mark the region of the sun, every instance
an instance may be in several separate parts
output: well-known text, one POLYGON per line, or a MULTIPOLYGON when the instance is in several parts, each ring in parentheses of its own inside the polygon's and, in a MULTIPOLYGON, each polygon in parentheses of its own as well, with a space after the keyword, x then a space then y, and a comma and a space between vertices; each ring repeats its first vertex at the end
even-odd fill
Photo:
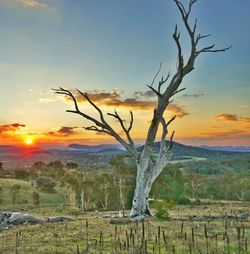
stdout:
POLYGON ((26 137, 24 142, 25 142, 26 145, 32 145, 34 141, 33 140, 31 137, 26 137))

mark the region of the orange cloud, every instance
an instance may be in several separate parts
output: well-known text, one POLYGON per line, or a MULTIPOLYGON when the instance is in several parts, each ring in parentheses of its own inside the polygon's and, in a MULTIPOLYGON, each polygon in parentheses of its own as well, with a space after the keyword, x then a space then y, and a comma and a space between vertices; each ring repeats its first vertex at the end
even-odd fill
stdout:
POLYGON ((220 114, 214 117, 218 120, 229 121, 239 121, 247 123, 250 123, 250 118, 248 117, 241 117, 235 114, 228 114, 222 113, 224 114, 220 114))
POLYGON ((14 124, 9 124, 1 125, 0 128, 0 134, 10 132, 14 132, 20 129, 21 128, 26 127, 26 125, 17 123, 12 123, 14 124))
POLYGON ((78 127, 70 127, 62 126, 64 127, 60 127, 57 131, 51 131, 47 133, 45 133, 45 135, 59 137, 67 137, 78 134, 79 132, 77 131, 78 127))
MULTIPOLYGON (((114 107, 120 107, 138 110, 153 110, 156 106, 156 101, 151 98, 155 98, 153 91, 144 91, 146 92, 140 91, 134 92, 133 96, 129 98, 124 98, 116 91, 110 92, 95 90, 90 92, 89 90, 88 95, 92 101, 99 105, 109 106, 114 107)), ((185 111, 184 107, 176 104, 170 104, 167 109, 167 112, 181 118, 189 114, 185 111)), ((78 102, 86 102, 85 98, 78 93, 75 93, 75 96, 78 102)), ((71 97, 65 96, 66 102, 71 102, 71 97)))
POLYGON ((200 133, 201 137, 209 138, 209 139, 226 138, 236 139, 245 138, 250 138, 250 133, 245 131, 241 129, 233 129, 235 130, 222 131, 216 132, 212 132, 200 133))

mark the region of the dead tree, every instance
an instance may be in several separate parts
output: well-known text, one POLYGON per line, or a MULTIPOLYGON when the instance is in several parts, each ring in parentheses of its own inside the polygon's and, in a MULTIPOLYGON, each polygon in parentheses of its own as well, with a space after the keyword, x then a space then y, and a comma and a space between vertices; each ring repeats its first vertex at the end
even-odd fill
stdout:
POLYGON ((70 90, 61 88, 53 89, 56 93, 71 97, 74 104, 74 109, 66 112, 77 114, 90 121, 93 125, 83 128, 86 130, 109 135, 115 138, 133 157, 136 161, 137 169, 136 186, 132 203, 131 216, 134 217, 147 215, 151 215, 148 199, 152 185, 156 179, 168 162, 172 155, 171 151, 173 142, 174 131, 170 134, 168 146, 166 140, 168 133, 168 127, 174 121, 175 117, 167 120, 163 116, 166 109, 172 101, 172 97, 186 88, 179 88, 182 82, 184 77, 194 70, 195 59, 203 53, 209 53, 222 52, 227 50, 231 47, 220 49, 215 49, 215 43, 202 48, 198 47, 201 40, 211 36, 201 34, 197 32, 197 18, 192 25, 190 21, 190 16, 193 6, 199 0, 189 0, 186 7, 181 1, 173 0, 177 7, 181 16, 184 27, 190 39, 190 53, 186 60, 183 58, 182 45, 180 41, 180 33, 176 24, 173 35, 172 35, 177 48, 177 67, 175 72, 172 76, 169 71, 167 75, 160 78, 156 87, 154 82, 158 77, 160 72, 160 68, 148 88, 152 90, 157 98, 157 102, 147 134, 144 147, 142 152, 138 152, 135 146, 132 138, 130 134, 134 121, 133 114, 130 110, 130 120, 128 126, 117 112, 107 114, 118 121, 123 132, 126 138, 124 138, 116 131, 115 131, 107 121, 102 111, 97 105, 89 96, 88 94, 76 89, 79 93, 93 108, 99 115, 99 119, 93 117, 83 112, 79 108, 75 94, 70 90), (156 161, 152 160, 153 147, 156 139, 156 135, 160 125, 162 128, 160 147, 156 161))

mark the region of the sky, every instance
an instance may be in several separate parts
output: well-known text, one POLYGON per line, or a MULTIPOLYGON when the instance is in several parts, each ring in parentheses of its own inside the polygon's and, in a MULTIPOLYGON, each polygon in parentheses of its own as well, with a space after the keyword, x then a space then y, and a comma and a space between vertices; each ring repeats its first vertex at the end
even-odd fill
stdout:
MULTIPOLYGON (((132 135, 136 143, 143 143, 152 115, 155 99, 145 86, 150 83, 162 62, 161 75, 167 75, 168 71, 172 73, 176 72, 177 53, 175 44, 171 36, 177 23, 181 33, 181 41, 185 59, 189 50, 190 45, 176 6, 172 0, 17 0, 0 0, 0 144, 35 144, 41 146, 57 146, 72 143, 91 144, 116 143, 111 137, 82 129, 91 124, 79 116, 65 112, 66 109, 73 109, 73 105, 68 98, 54 94, 51 88, 63 87, 72 90, 76 88, 88 93, 105 113, 117 111, 124 119, 129 119, 129 109, 134 112, 134 124, 132 135)), ((197 60, 194 71, 183 80, 182 87, 187 89, 177 95, 165 114, 166 119, 177 114, 176 120, 171 124, 170 130, 176 130, 175 141, 191 145, 217 145, 250 146, 250 50, 249 46, 250 36, 250 2, 245 0, 199 0, 194 6, 191 18, 191 22, 198 18, 198 31, 203 34, 212 34, 200 46, 205 46, 215 43, 218 49, 232 45, 230 50, 223 53, 201 55, 197 60)), ((96 117, 92 108, 78 96, 81 110, 96 117)), ((119 132, 119 125, 108 115, 107 120, 119 132)))

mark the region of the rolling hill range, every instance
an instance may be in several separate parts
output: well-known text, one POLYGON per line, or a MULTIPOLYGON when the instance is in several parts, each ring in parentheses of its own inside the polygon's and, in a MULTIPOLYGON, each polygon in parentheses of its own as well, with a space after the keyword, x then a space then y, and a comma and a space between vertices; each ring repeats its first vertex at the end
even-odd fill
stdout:
MULTIPOLYGON (((231 151, 228 147, 202 147, 190 146, 178 143, 174 141, 173 150, 174 157, 186 156, 201 157, 205 158, 216 157, 239 157, 243 156, 250 155, 250 150, 247 148, 243 149, 241 146, 241 149, 231 147, 231 151)), ((76 144, 70 144, 67 148, 67 152, 97 153, 108 152, 112 153, 125 152, 121 145, 111 144, 104 144, 95 146, 91 146, 76 144)), ((154 152, 158 152, 160 147, 160 142, 156 142, 154 148, 154 152)), ((142 152, 143 146, 137 146, 137 150, 142 152)), ((168 146, 168 140, 167 143, 168 146)))
MULTIPOLYGON (((173 153, 174 157, 173 160, 175 157, 188 156, 194 157, 211 158, 231 157, 239 157, 246 156, 250 155, 250 150, 249 152, 243 151, 244 152, 238 151, 229 151, 214 149, 211 147, 210 149, 202 147, 190 146, 178 143, 179 142, 174 142, 173 147, 173 153)), ((156 142, 154 148, 155 152, 159 151, 160 146, 160 142, 156 142)), ((142 146, 137 149, 142 150, 142 146)), ((168 140, 166 144, 169 144, 168 140)))
MULTIPOLYGON (((71 144, 62 149, 42 149, 38 147, 26 148, 15 146, 0 145, 0 161, 9 167, 27 167, 38 161, 43 161, 47 163, 51 161, 60 160, 64 162, 74 161, 80 165, 94 166, 96 167, 107 164, 110 158, 115 154, 123 153, 125 152, 120 145, 114 144, 105 144, 94 146, 90 146, 78 144, 71 144)), ((250 156, 250 152, 242 152, 215 150, 201 147, 189 146, 174 142, 173 149, 173 160, 183 160, 192 158, 213 159, 245 157, 250 156)), ((158 151, 160 146, 160 142, 156 142, 154 148, 154 152, 158 151)), ((141 152, 144 146, 141 146, 136 149, 141 152)))

